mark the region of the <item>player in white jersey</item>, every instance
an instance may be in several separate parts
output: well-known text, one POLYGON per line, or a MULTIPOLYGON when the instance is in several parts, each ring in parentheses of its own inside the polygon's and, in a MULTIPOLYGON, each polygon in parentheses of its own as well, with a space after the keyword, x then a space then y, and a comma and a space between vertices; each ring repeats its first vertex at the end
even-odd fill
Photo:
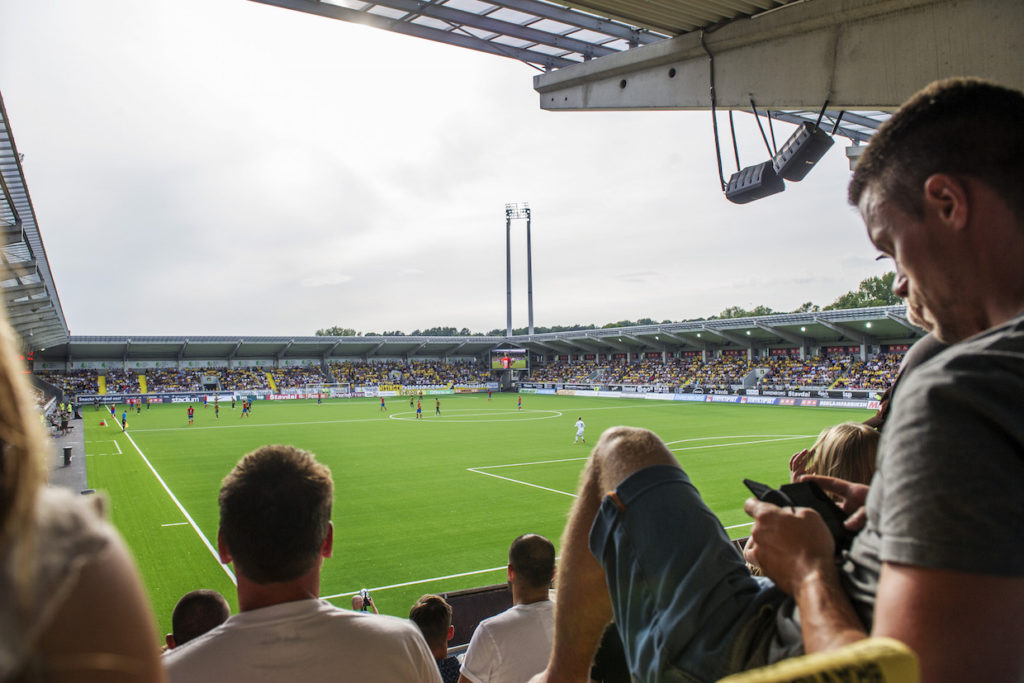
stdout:
POLYGON ((581 417, 579 417, 575 424, 576 430, 576 437, 573 444, 579 443, 581 440, 584 445, 585 443, 585 439, 584 435, 585 425, 581 417))

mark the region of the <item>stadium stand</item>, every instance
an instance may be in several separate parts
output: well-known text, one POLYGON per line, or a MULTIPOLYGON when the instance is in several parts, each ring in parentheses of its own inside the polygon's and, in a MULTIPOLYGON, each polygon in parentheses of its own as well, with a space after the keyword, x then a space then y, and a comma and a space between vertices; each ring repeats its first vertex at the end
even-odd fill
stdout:
MULTIPOLYGON (((698 358, 645 359, 635 362, 560 361, 534 367, 526 381, 559 384, 595 384, 619 386, 657 386, 673 390, 682 389, 726 390, 745 386, 767 389, 831 389, 884 390, 895 380, 903 353, 884 353, 864 361, 852 355, 816 356, 805 360, 776 356, 748 362, 745 356, 723 356, 703 361, 698 358)), ((495 380, 489 369, 477 362, 390 361, 331 361, 328 374, 314 366, 269 369, 278 391, 334 382, 356 386, 397 385, 420 387, 450 387, 454 385, 478 385, 495 380)), ((261 368, 220 368, 199 370, 146 369, 135 372, 108 370, 39 371, 36 375, 68 394, 89 396, 100 393, 100 376, 104 377, 105 393, 140 393, 140 375, 144 377, 148 392, 197 392, 213 388, 223 391, 265 391, 271 388, 267 378, 268 370, 261 368), (216 378, 218 384, 211 388, 209 378, 216 378)))

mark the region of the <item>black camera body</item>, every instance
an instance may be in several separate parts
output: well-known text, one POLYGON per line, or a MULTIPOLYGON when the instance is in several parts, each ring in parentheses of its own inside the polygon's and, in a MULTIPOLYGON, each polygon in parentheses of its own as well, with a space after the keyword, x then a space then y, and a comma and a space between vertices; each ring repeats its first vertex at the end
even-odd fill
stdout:
POLYGON ((847 529, 844 524, 847 516, 817 484, 812 481, 804 481, 782 485, 779 489, 774 489, 767 485, 744 478, 744 483, 757 499, 783 507, 805 507, 813 509, 820 514, 834 539, 837 551, 849 547, 855 534, 847 529))

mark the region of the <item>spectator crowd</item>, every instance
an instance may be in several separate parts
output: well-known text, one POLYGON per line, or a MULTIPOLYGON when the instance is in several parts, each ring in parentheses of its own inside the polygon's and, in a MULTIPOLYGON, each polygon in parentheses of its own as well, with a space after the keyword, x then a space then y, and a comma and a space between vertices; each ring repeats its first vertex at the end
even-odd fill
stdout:
MULTIPOLYGON (((563 534, 556 568, 554 544, 535 533, 519 536, 509 548, 507 572, 513 607, 480 623, 459 666, 459 683, 544 683, 595 679, 593 665, 613 622, 633 681, 708 681, 806 654, 825 654, 822 679, 885 679, 872 660, 841 663, 827 656, 871 637, 876 650, 896 648, 907 665, 898 680, 1004 683, 1024 681, 1024 556, 1021 552, 1024 428, 1020 419, 1024 382, 1024 208, 1019 189, 1024 176, 1024 93, 975 79, 952 79, 928 85, 881 126, 855 167, 849 191, 876 248, 896 260, 896 292, 938 341, 927 354, 912 351, 890 390, 891 408, 883 421, 831 430, 789 461, 794 483, 747 499, 743 509, 753 520, 750 538, 740 555, 669 446, 650 430, 616 426, 605 431, 586 463, 563 534), (857 482, 821 474, 842 471, 825 463, 856 455, 867 469, 857 482), (821 503, 823 491, 839 504, 839 511, 821 503), (977 136, 977 130, 999 130, 1001 136, 977 136), (825 523, 839 513, 838 529, 825 523)), ((0 680, 328 681, 357 676, 378 682, 438 681, 453 674, 443 643, 451 636, 450 612, 429 596, 414 605, 415 621, 343 609, 320 599, 321 568, 335 553, 334 474, 312 454, 289 445, 262 446, 243 456, 219 488, 217 555, 235 568, 238 614, 226 616, 216 595, 202 598, 212 612, 199 629, 176 629, 161 660, 150 606, 129 550, 92 500, 45 485, 45 443, 9 324, 0 319, 0 438, 2 446, 0 525, 0 680)), ((895 358, 776 360, 773 378, 853 387, 891 372, 895 358)), ((742 359, 722 358, 695 369, 679 362, 683 380, 727 384, 751 371, 742 359)), ((638 368, 592 368, 646 381, 664 369, 640 363, 638 368)), ((117 387, 132 379, 112 372, 117 387)), ((442 378, 437 367, 423 376, 442 378)))

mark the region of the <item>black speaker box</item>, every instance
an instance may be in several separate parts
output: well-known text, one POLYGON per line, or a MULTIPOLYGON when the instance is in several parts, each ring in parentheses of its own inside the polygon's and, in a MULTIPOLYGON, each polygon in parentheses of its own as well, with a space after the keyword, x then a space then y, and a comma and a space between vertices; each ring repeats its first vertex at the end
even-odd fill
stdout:
POLYGON ((803 122, 773 157, 772 162, 775 173, 788 181, 801 181, 834 143, 833 138, 822 130, 819 126, 809 122, 803 122))
POLYGON ((744 168, 731 176, 726 191, 726 198, 733 203, 743 204, 774 194, 781 192, 785 189, 784 182, 775 172, 771 160, 755 165, 744 168))

